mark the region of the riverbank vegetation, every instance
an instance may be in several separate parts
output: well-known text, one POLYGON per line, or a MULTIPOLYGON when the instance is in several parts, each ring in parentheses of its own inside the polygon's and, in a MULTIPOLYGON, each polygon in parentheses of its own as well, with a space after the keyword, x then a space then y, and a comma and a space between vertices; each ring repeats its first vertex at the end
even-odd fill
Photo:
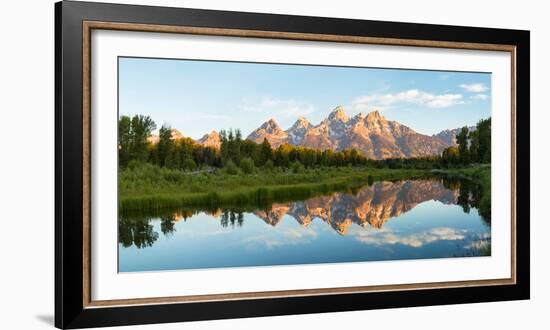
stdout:
POLYGON ((431 173, 426 170, 404 170, 376 169, 368 170, 362 167, 322 167, 297 171, 289 168, 284 170, 277 168, 250 173, 229 174, 225 171, 213 172, 202 172, 192 174, 178 170, 163 168, 147 163, 132 162, 129 166, 119 172, 119 200, 121 210, 138 209, 157 209, 182 205, 207 206, 218 206, 234 204, 239 205, 268 205, 272 203, 293 200, 297 198, 309 198, 320 194, 357 188, 381 180, 396 180, 426 177, 431 173))

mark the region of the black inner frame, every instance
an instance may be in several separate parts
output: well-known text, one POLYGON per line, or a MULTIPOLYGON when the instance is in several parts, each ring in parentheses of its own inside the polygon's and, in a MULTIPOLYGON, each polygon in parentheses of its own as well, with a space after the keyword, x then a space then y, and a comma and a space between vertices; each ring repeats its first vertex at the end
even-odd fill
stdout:
POLYGON ((63 1, 55 4, 55 210, 56 217, 55 228, 55 326, 61 328, 74 328, 204 320, 359 310, 371 309, 529 299, 530 283, 529 224, 530 174, 529 126, 530 110, 530 31, 419 24, 266 14, 160 7, 63 1), (470 287, 321 295, 311 296, 203 302, 114 307, 83 308, 83 226, 82 222, 83 188, 82 60, 83 24, 85 20, 98 21, 255 30, 357 36, 512 45, 516 46, 516 243, 516 285, 494 285, 470 287))

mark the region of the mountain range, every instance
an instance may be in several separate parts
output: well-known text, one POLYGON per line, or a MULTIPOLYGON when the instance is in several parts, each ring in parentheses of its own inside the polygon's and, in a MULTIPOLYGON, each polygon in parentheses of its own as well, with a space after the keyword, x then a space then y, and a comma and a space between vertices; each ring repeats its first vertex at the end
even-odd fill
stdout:
MULTIPOLYGON (((368 158, 376 159, 397 158, 407 158, 439 155, 447 147, 456 145, 456 136, 461 128, 447 129, 431 136, 422 134, 396 121, 388 120, 377 111, 370 112, 366 115, 360 113, 352 117, 348 116, 342 106, 338 106, 324 119, 315 126, 304 117, 299 117, 289 129, 283 130, 273 118, 268 120, 248 135, 247 139, 261 144, 265 139, 275 148, 287 143, 294 146, 302 146, 315 149, 339 151, 347 149, 355 149, 368 158)), ((221 144, 221 138, 218 132, 213 131, 194 141, 198 144, 218 149, 221 144)), ((171 138, 176 140, 183 137, 182 133, 173 129, 171 138)), ((158 142, 158 136, 152 135, 148 140, 153 143, 158 142)), ((470 131, 476 127, 469 127, 470 131)))
POLYGON ((317 125, 312 125, 306 118, 300 117, 288 130, 282 130, 274 119, 270 119, 251 133, 247 138, 257 143, 262 143, 265 137, 274 148, 286 143, 293 145, 325 150, 330 149, 337 151, 348 149, 356 149, 365 156, 374 159, 420 157, 440 154, 446 148, 454 144, 448 139, 444 140, 438 136, 429 136, 418 133, 412 129, 395 121, 388 120, 377 111, 373 111, 366 115, 361 113, 349 118, 343 107, 338 106, 323 120, 317 125))

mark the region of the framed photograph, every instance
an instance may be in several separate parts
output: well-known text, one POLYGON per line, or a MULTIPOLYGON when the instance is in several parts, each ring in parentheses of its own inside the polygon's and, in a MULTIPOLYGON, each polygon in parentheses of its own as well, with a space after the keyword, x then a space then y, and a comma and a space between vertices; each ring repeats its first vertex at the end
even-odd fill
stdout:
POLYGON ((529 299, 529 31, 311 17, 62 1, 56 4, 56 327, 72 328, 170 322, 524 299, 529 299))

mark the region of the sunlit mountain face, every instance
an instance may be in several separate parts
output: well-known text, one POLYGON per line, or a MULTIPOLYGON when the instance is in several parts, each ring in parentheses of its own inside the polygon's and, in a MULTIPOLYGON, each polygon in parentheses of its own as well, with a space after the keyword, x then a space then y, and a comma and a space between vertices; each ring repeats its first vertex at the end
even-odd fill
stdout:
POLYGON ((270 119, 248 135, 247 139, 260 144, 265 139, 275 148, 286 143, 297 146, 302 146, 315 149, 338 151, 348 149, 354 149, 371 159, 400 158, 406 158, 438 155, 447 147, 455 143, 445 143, 439 136, 429 136, 418 133, 412 129, 396 121, 388 120, 377 111, 370 112, 366 115, 360 113, 352 117, 348 116, 342 106, 338 106, 324 119, 316 125, 311 124, 306 118, 300 117, 288 130, 283 130, 274 118, 270 119))

